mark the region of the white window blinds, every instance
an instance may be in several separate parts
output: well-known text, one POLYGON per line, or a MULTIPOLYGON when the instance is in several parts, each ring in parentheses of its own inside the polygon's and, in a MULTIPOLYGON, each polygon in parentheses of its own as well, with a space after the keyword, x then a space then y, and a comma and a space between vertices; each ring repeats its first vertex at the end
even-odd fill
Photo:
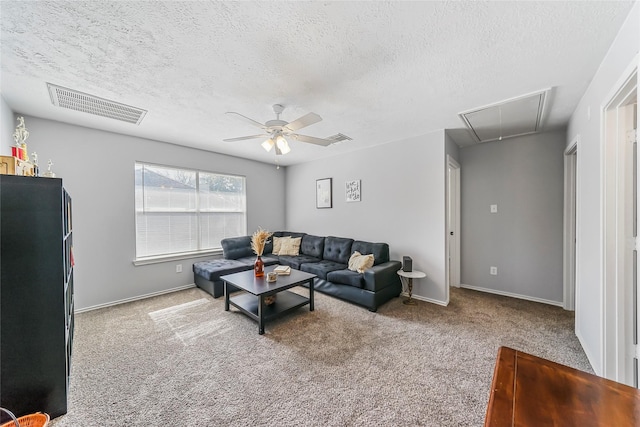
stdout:
POLYGON ((135 163, 136 250, 136 259, 213 250, 221 247, 220 242, 223 238, 246 235, 246 189, 244 177, 220 174, 141 163, 135 163))

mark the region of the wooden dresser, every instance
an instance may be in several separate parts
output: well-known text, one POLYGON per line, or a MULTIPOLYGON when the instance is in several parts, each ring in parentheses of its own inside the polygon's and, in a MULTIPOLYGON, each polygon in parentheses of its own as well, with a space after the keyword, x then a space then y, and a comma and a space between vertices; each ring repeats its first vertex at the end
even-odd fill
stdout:
POLYGON ((501 347, 498 352, 488 407, 484 427, 529 426, 640 426, 640 390, 509 348, 501 347))

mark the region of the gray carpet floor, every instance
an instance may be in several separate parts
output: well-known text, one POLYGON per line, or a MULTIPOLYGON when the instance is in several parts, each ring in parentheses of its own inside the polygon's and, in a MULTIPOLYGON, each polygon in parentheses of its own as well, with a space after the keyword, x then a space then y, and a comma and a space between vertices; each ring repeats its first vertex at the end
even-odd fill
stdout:
POLYGON ((479 426, 483 424, 498 346, 508 346, 592 373, 589 363, 574 334, 574 314, 553 306, 461 289, 452 289, 450 306, 444 307, 418 301, 416 306, 405 306, 399 297, 380 307, 377 313, 317 293, 314 313, 304 307, 267 325, 265 335, 258 335, 258 324, 232 308, 232 312, 224 312, 224 302, 196 288, 77 315, 68 413, 52 421, 51 426, 264 426, 479 426))

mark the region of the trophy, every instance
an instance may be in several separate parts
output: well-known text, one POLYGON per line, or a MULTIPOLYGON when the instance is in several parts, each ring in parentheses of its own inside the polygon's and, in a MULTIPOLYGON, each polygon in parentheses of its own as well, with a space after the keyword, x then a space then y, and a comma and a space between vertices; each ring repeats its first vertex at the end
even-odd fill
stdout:
POLYGON ((33 170, 33 176, 37 176, 36 177, 40 176, 39 171, 38 160, 38 156, 36 152, 35 151, 31 154, 31 158, 34 160, 32 162, 34 167, 33 170))
POLYGON ((55 174, 51 169, 53 163, 51 159, 49 159, 48 162, 48 167, 47 171, 43 174, 44 177, 53 178, 55 178, 55 174))
POLYGON ((25 119, 21 116, 17 118, 18 122, 18 125, 13 135, 14 140, 16 144, 12 151, 14 156, 19 159, 25 161, 29 161, 27 150, 26 140, 29 136, 29 133, 25 126, 24 120, 25 119))

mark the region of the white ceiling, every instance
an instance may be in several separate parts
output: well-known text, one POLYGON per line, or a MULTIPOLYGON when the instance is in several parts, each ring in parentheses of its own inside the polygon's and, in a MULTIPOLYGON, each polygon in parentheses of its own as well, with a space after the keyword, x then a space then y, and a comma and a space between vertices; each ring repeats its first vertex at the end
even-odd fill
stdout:
POLYGON ((543 129, 548 130, 565 126, 634 2, 630 1, 580 2, 404 2, 392 1, 348 2, 106 2, 20 2, 0 1, 1 36, 1 92, 8 105, 17 113, 179 144, 273 163, 275 155, 261 149, 259 139, 224 144, 221 139, 257 134, 255 127, 224 113, 233 110, 261 122, 275 118, 271 105, 279 102, 287 107, 281 117, 289 122, 311 111, 319 114, 324 120, 298 132, 324 138, 340 132, 354 139, 327 147, 291 142, 292 152, 279 158, 280 164, 288 165, 324 158, 441 129, 460 129, 451 133, 461 147, 473 142, 457 113, 547 88, 553 88, 543 129), (53 83, 149 111, 139 126, 52 106, 45 82, 53 83))

